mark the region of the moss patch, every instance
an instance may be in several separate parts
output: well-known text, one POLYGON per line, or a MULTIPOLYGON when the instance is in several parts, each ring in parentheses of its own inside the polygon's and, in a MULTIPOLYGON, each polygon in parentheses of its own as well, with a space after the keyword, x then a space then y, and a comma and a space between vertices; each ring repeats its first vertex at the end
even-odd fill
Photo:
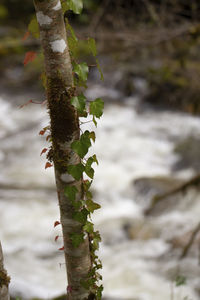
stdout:
POLYGON ((0 287, 5 286, 3 285, 8 286, 10 282, 10 277, 8 276, 6 271, 5 270, 1 271, 3 270, 0 270, 0 287))
POLYGON ((75 88, 71 87, 67 89, 64 84, 60 78, 48 79, 47 87, 48 103, 49 112, 51 120, 51 133, 52 139, 57 141, 59 143, 65 143, 66 141, 70 141, 74 133, 79 130, 78 117, 75 108, 71 105, 70 100, 75 94, 75 88))
POLYGON ((68 160, 71 154, 61 148, 62 145, 72 140, 72 138, 79 138, 79 122, 77 113, 75 109, 71 104, 70 100, 74 96, 76 92, 75 87, 71 87, 67 88, 63 82, 59 77, 56 78, 48 79, 47 84, 48 107, 49 111, 51 126, 51 131, 52 145, 47 155, 47 159, 54 162, 56 169, 61 173, 65 173, 67 170, 67 166, 68 160))

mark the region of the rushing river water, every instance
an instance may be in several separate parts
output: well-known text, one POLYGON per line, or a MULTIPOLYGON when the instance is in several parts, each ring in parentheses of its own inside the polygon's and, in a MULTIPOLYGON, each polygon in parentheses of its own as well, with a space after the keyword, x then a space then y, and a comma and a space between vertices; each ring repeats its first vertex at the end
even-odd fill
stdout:
MULTIPOLYGON (((102 205, 102 209, 95 214, 94 222, 102 235, 103 241, 100 248, 100 253, 103 263, 104 295, 113 299, 148 300, 198 300, 200 296, 200 272, 198 264, 198 253, 194 252, 179 262, 180 248, 174 249, 169 241, 175 237, 188 232, 195 227, 200 218, 200 203, 198 194, 193 188, 176 205, 167 210, 163 209, 154 216, 144 217, 144 211, 148 204, 150 198, 149 189, 144 193, 146 181, 149 185, 148 178, 162 178, 168 181, 183 180, 193 176, 194 172, 192 168, 172 170, 179 157, 173 150, 178 140, 191 136, 196 137, 200 136, 200 119, 183 113, 163 111, 155 111, 142 105, 138 106, 138 99, 134 97, 125 99, 123 106, 116 103, 106 104, 104 115, 100 121, 96 131, 97 139, 93 151, 97 154, 100 164, 97 168, 93 187, 95 199, 102 205), (184 275, 187 279, 186 285, 175 287, 174 279, 176 274, 184 275)), ((4 251, 6 268, 11 277, 10 291, 12 295, 28 299, 35 297, 40 297, 46 299, 65 293, 65 272, 63 254, 57 249, 62 247, 62 240, 54 241, 55 236, 61 233, 59 227, 53 228, 54 222, 59 219, 58 206, 56 196, 53 169, 44 170, 45 158, 39 155, 41 151, 47 144, 44 137, 39 136, 38 132, 48 124, 48 117, 44 106, 32 104, 20 109, 7 100, 3 95, 0 99, 0 135, 1 139, 0 152, 1 171, 0 176, 0 235, 4 251)), ((96 87, 92 87, 88 94, 102 93, 96 87)), ((83 125, 83 129, 93 125, 88 124, 83 125)))

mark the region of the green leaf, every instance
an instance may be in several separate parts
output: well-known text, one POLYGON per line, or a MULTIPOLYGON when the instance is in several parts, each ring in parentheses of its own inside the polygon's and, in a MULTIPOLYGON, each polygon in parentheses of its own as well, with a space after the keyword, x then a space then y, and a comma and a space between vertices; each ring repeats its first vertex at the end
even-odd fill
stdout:
POLYGON ((90 134, 89 131, 86 131, 81 135, 80 140, 76 141, 75 141, 71 144, 71 148, 78 154, 80 158, 82 158, 87 154, 88 150, 91 145, 91 143, 89 135, 90 134))
POLYGON ((89 211, 85 208, 81 209, 83 210, 74 213, 73 216, 74 220, 75 220, 83 224, 85 224, 87 220, 87 215, 88 217, 89 211))
POLYGON ((88 38, 88 44, 93 56, 96 56, 97 54, 96 43, 94 39, 92 38, 88 38))
POLYGON ((94 231, 93 245, 93 247, 94 251, 99 249, 99 242, 101 241, 101 237, 98 231, 96 231, 95 233, 94 231))
POLYGON ((97 156, 95 154, 91 157, 93 158, 93 162, 95 162, 98 166, 99 163, 97 159, 97 156))
POLYGON ((94 176, 94 169, 91 167, 92 163, 96 162, 98 165, 98 162, 96 156, 96 155, 91 156, 93 157, 89 157, 86 163, 85 168, 85 172, 92 180, 94 176))
POLYGON ((74 72, 78 75, 80 80, 84 82, 87 81, 88 74, 89 70, 88 65, 86 63, 82 63, 80 64, 76 64, 74 67, 74 72))
POLYGON ((179 286, 187 284, 186 283, 186 277, 182 275, 178 275, 175 280, 176 286, 179 286))
POLYGON ((80 234, 76 233, 72 233, 71 235, 70 233, 70 239, 72 240, 72 244, 76 249, 84 240, 84 234, 82 233, 80 234))
POLYGON ((99 62, 97 58, 96 60, 97 68, 100 74, 100 78, 103 82, 104 78, 99 62))
POLYGON ((93 213, 95 209, 96 210, 101 208, 101 206, 97 203, 95 202, 90 199, 88 199, 87 201, 86 199, 86 204, 89 212, 93 213))
POLYGON ((39 27, 36 17, 34 17, 30 22, 28 26, 28 30, 35 38, 39 38, 40 34, 39 31, 39 27))
POLYGON ((86 167, 85 170, 85 172, 92 180, 94 176, 94 169, 91 167, 86 167))
POLYGON ((97 290, 97 300, 101 300, 102 298, 103 285, 102 285, 98 287, 97 290))
POLYGON ((104 103, 101 98, 98 98, 96 99, 90 103, 90 107, 89 108, 90 114, 98 118, 100 118, 101 117, 103 113, 104 103))
POLYGON ((86 97, 82 94, 78 96, 76 96, 71 98, 71 103, 77 110, 79 114, 79 115, 83 116, 87 116, 87 112, 85 111, 86 101, 86 97))
POLYGON ((84 171, 85 167, 84 168, 83 164, 79 163, 80 164, 73 165, 69 165, 67 168, 69 174, 73 176, 76 180, 80 180, 84 171))
POLYGON ((83 228, 86 232, 91 233, 93 232, 94 228, 93 224, 94 226, 94 224, 88 221, 87 221, 83 228))
POLYGON ((92 120, 95 126, 97 127, 97 122, 94 116, 93 115, 93 120, 92 120))
POLYGON ((94 143, 96 139, 96 136, 94 131, 93 131, 91 132, 90 133, 89 137, 90 135, 90 139, 92 139, 94 143))
POLYGON ((76 194, 78 191, 76 187, 74 186, 66 186, 64 190, 64 192, 65 196, 66 196, 73 202, 74 202, 76 198, 76 194))
POLYGON ((81 0, 67 0, 67 4, 68 4, 70 10, 71 10, 76 14, 81 14, 83 7, 83 1, 81 0))
POLYGON ((92 181, 86 180, 84 180, 83 183, 83 187, 85 192, 88 192, 89 188, 91 187, 92 181))

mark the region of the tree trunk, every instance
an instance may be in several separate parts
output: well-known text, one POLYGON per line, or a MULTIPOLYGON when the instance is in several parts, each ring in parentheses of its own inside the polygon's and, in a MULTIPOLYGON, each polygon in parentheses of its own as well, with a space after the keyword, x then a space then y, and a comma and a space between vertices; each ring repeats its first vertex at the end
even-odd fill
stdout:
POLYGON ((71 62, 67 42, 65 25, 60 0, 34 0, 36 15, 39 24, 41 41, 43 49, 45 61, 45 67, 47 79, 47 96, 51 127, 51 133, 52 145, 47 157, 54 162, 55 175, 60 209, 60 217, 63 233, 65 258, 67 270, 68 285, 67 292, 68 290, 67 299, 74 300, 79 300, 88 299, 90 293, 81 285, 81 281, 86 279, 91 268, 91 261, 88 235, 84 234, 84 240, 77 249, 73 245, 70 237, 72 233, 83 234, 83 226, 72 218, 74 210, 70 200, 64 195, 64 188, 68 185, 74 185, 79 191, 76 195, 77 201, 81 199, 82 195, 82 179, 76 182, 73 177, 67 173, 67 165, 72 165, 80 163, 80 158, 72 151, 70 146, 73 141, 79 139, 80 133, 78 116, 75 109, 71 104, 69 99, 75 95, 71 62))
POLYGON ((8 300, 10 299, 8 291, 8 287, 10 280, 9 276, 7 274, 6 270, 4 269, 3 258, 3 254, 1 244, 0 242, 0 300, 8 300))

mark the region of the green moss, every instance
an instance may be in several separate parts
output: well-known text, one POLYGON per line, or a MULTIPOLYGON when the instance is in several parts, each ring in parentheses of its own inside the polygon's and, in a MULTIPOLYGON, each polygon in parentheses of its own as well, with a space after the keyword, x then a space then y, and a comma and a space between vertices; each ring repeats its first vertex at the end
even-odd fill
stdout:
POLYGON ((0 287, 5 286, 3 285, 8 286, 10 282, 10 277, 8 276, 6 271, 5 270, 1 271, 3 270, 0 270, 0 287))
POLYGON ((49 111, 51 126, 51 131, 52 145, 47 155, 48 160, 54 162, 56 169, 62 173, 66 172, 67 168, 67 164, 70 153, 68 153, 60 147, 65 143, 71 141, 72 137, 76 136, 77 140, 79 137, 79 125, 78 116, 74 106, 71 105, 70 100, 75 94, 75 87, 66 88, 63 82, 58 76, 57 78, 48 79, 47 82, 48 107, 49 111))

